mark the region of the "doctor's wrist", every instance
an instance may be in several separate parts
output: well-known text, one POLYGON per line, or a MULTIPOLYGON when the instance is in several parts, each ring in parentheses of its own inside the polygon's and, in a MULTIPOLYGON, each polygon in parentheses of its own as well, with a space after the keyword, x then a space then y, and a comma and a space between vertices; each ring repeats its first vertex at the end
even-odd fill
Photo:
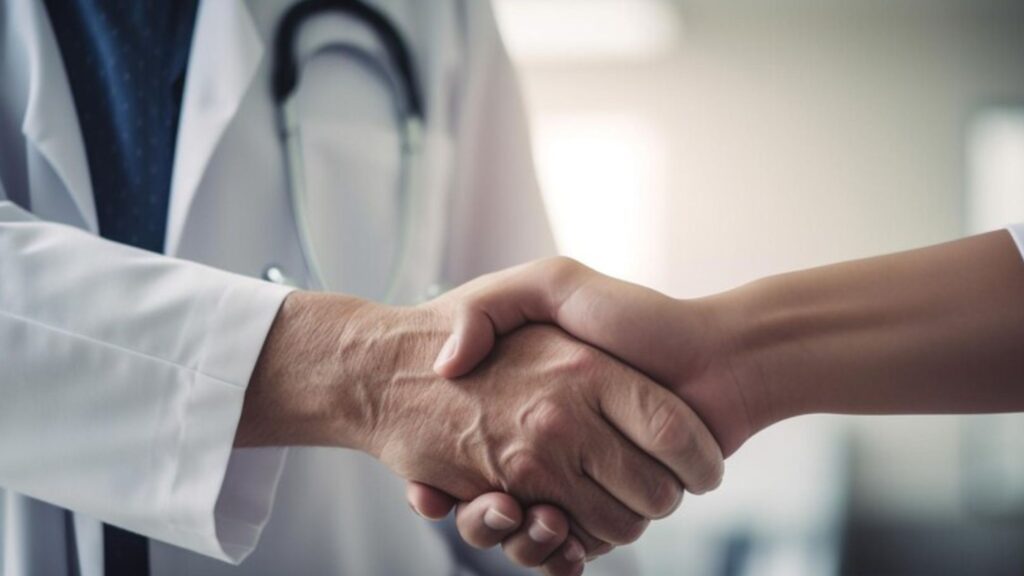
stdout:
POLYGON ((390 309, 367 301, 343 295, 293 291, 285 300, 269 331, 249 384, 235 441, 237 447, 299 445, 334 446, 362 449, 375 426, 374 421, 376 396, 368 393, 376 382, 374 367, 386 354, 375 358, 371 351, 375 326, 382 324, 390 309))

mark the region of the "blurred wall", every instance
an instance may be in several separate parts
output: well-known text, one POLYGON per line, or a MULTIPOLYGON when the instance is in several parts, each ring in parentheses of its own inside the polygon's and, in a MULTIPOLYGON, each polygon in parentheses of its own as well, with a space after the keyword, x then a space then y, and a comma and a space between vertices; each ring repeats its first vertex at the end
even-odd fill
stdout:
MULTIPOLYGON (((1024 105, 1024 3, 1007 0, 733 0, 688 0, 671 3, 681 26, 678 41, 670 51, 640 60, 565 61, 524 58, 520 63, 534 127, 541 176, 563 250, 607 271, 647 283, 677 296, 695 296, 730 287, 764 275, 953 239, 964 233, 965 174, 964 134, 972 116, 989 105, 1024 105)), ((956 519, 963 511, 960 490, 960 419, 948 417, 880 418, 853 419, 852 514, 864 518, 956 519)), ((584 14, 565 26, 587 26, 584 14)))

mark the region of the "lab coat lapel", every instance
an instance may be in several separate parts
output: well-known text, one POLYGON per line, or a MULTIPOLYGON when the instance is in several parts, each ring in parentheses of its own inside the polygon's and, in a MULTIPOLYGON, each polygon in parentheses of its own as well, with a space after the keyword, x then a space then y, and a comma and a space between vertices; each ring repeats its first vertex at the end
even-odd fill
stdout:
MULTIPOLYGON (((93 232, 99 232, 86 154, 72 95, 60 52, 48 16, 42 3, 34 0, 15 0, 9 5, 10 16, 4 25, 8 27, 5 36, 19 40, 27 58, 27 76, 22 84, 28 88, 26 109, 22 124, 22 133, 29 144, 45 159, 70 195, 86 227, 93 232)), ((45 195, 63 192, 48 190, 31 190, 33 204, 45 202, 45 195)))
POLYGON ((168 254, 175 254, 194 199, 210 161, 227 127, 237 113, 241 102, 250 89, 264 53, 264 46, 248 8, 243 0, 203 0, 198 11, 184 93, 175 156, 165 248, 168 254))

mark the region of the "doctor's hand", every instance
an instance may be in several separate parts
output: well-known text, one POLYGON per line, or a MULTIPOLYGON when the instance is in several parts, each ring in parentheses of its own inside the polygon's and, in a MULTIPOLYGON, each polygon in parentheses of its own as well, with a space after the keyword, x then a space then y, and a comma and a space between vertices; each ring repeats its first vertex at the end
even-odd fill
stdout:
MULTIPOLYGON (((418 308, 390 308, 338 295, 298 293, 288 296, 269 334, 247 393, 235 445, 327 445, 359 449, 376 457, 400 475, 467 501, 492 491, 504 491, 526 505, 548 503, 568 513, 560 525, 551 525, 560 541, 568 529, 588 551, 601 552, 604 543, 625 544, 638 538, 650 519, 667 515, 679 504, 683 485, 700 490, 716 485, 723 469, 720 451, 708 430, 680 399, 645 376, 551 326, 532 326, 503 339, 472 373, 455 381, 439 376, 432 368, 436 353, 447 336, 463 300, 473 293, 469 286, 418 308)), ((487 507, 480 511, 488 525, 507 525, 510 519, 487 507)))

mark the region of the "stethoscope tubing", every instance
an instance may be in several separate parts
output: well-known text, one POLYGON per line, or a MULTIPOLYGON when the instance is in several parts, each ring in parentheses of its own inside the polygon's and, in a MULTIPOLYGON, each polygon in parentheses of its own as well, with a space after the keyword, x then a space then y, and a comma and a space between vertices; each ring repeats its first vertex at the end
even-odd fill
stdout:
MULTIPOLYGON (((415 185, 419 177, 413 173, 421 161, 423 142, 424 119, 422 99, 408 48, 397 30, 383 14, 358 0, 304 0, 291 7, 279 23, 275 38, 275 58, 272 72, 274 101, 277 108, 280 136, 284 151, 291 210, 301 252, 310 279, 306 288, 323 291, 329 289, 314 243, 311 231, 300 126, 295 100, 302 66, 295 52, 294 41, 302 24, 312 17, 326 11, 338 11, 365 22, 379 37, 397 74, 399 94, 395 102, 400 141, 401 166, 398 187, 402 209, 397 252, 382 301, 395 304, 402 286, 402 273, 411 267, 411 244, 416 238, 411 232, 415 227, 416 208, 422 199, 416 195, 420 187, 415 185)), ((278 267, 270 266, 263 275, 270 281, 299 286, 278 267)))

